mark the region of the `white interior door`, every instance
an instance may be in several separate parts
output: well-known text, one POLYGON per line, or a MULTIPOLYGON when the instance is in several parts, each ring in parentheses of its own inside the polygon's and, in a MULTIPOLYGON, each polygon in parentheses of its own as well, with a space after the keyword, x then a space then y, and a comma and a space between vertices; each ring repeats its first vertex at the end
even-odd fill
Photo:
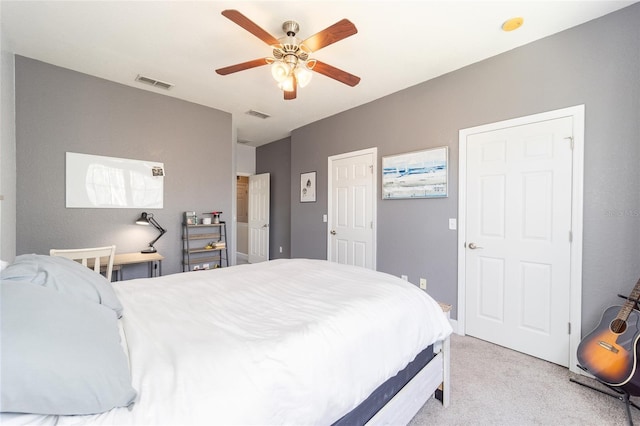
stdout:
POLYGON ((249 188, 248 223, 249 245, 248 262, 252 264, 269 260, 269 246, 270 194, 270 173, 249 176, 249 188))
POLYGON ((376 231, 375 224, 376 189, 377 175, 376 171, 377 149, 372 149, 335 156, 329 158, 329 189, 328 252, 327 257, 330 261, 375 269, 376 265, 375 238, 376 231))
POLYGON ((572 157, 573 123, 571 116, 467 135, 466 140, 466 294, 465 328, 467 334, 565 366, 569 364, 569 349, 572 207, 572 157))

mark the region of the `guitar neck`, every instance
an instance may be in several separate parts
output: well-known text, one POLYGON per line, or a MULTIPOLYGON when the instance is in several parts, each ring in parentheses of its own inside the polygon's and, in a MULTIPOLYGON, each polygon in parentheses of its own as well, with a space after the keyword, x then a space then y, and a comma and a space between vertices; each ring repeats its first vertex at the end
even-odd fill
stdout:
POLYGON ((634 308, 636 304, 636 300, 640 299, 640 278, 634 287, 634 288, 628 297, 624 305, 621 309, 617 317, 619 319, 625 321, 627 320, 631 312, 634 308))

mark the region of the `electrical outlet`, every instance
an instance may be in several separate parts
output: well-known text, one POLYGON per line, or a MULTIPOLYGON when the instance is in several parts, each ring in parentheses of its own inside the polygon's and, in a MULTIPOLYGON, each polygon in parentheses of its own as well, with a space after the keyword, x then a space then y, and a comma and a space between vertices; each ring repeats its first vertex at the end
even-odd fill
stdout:
POLYGON ((406 281, 408 281, 408 276, 406 275, 401 275, 401 279, 402 279, 406 281))
POLYGON ((421 289, 426 290, 427 290, 427 280, 424 278, 420 278, 420 282, 419 284, 421 289))
POLYGON ((209 263, 204 263, 202 266, 202 268, 206 270, 210 269, 210 267, 209 263))
POLYGON ((283 249, 281 245, 279 248, 279 253, 282 253, 283 251, 283 249))

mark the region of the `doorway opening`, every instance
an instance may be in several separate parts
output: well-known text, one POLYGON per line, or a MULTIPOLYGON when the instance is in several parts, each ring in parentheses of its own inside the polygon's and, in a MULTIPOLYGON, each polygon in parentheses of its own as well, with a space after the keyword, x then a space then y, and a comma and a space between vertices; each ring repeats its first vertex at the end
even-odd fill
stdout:
POLYGON ((248 201, 249 177, 245 175, 238 175, 236 183, 237 203, 237 228, 236 249, 237 247, 236 260, 236 264, 243 264, 248 263, 249 244, 248 229, 248 201))

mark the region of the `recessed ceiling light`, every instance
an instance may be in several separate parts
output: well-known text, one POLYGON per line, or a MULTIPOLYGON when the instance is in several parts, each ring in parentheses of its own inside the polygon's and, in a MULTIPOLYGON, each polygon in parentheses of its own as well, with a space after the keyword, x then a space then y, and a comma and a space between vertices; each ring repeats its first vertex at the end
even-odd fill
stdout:
POLYGON ((516 17, 508 20, 504 22, 502 26, 502 30, 507 32, 515 30, 519 28, 523 25, 524 19, 521 17, 516 17))

